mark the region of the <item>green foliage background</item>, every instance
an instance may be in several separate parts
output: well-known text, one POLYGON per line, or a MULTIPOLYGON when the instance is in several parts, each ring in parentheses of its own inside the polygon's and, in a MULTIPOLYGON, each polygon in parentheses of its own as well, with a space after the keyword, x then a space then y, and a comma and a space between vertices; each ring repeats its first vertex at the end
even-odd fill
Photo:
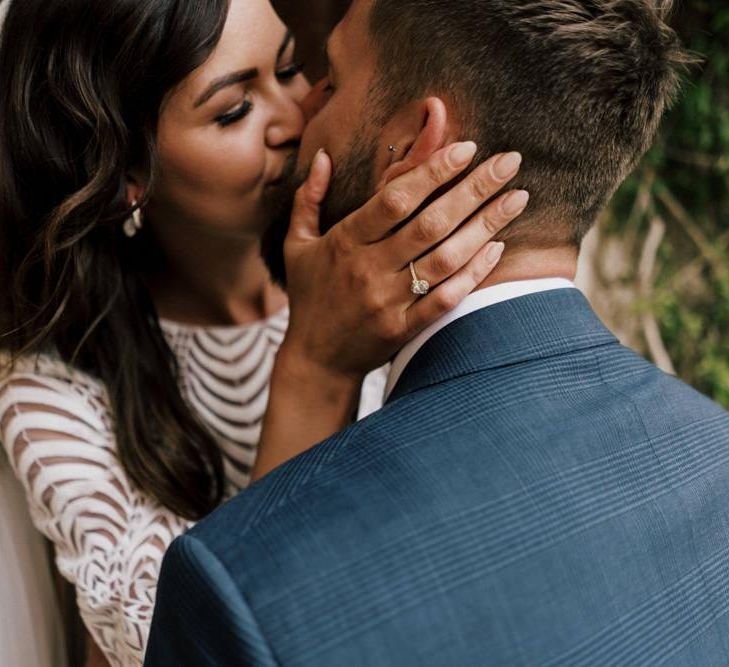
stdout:
MULTIPOLYGON (((665 225, 665 233, 655 255, 651 289, 635 291, 641 296, 633 302, 633 317, 649 312, 657 323, 665 348, 679 376, 703 392, 729 407, 729 0, 687 0, 674 16, 674 24, 687 46, 703 60, 688 72, 680 100, 667 115, 657 142, 635 173, 619 191, 602 226, 603 237, 621 238, 632 267, 638 267, 644 257, 646 239, 652 224, 665 225)), ((640 281, 637 268, 632 275, 621 275, 621 282, 640 281)), ((646 344, 643 351, 650 355, 650 346, 646 344)))

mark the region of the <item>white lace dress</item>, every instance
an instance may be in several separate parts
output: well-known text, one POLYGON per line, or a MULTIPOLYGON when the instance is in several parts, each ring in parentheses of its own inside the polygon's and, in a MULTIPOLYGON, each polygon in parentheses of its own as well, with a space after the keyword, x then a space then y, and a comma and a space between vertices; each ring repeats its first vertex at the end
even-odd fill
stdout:
MULTIPOLYGON (((128 479, 118 461, 107 396, 101 383, 49 356, 26 360, 0 382, 0 435, 11 466, 24 488, 34 524, 55 545, 56 563, 62 575, 75 585, 80 611, 88 629, 113 666, 134 667, 141 666, 153 610, 158 574, 163 554, 172 540, 192 525, 138 491, 128 479)), ((182 393, 211 430, 223 451, 228 497, 246 487, 255 456, 274 357, 284 335, 289 313, 284 311, 266 320, 242 327, 200 328, 163 322, 163 329, 180 364, 182 393)), ((369 375, 363 389, 360 417, 381 407, 385 378, 384 369, 369 375)))

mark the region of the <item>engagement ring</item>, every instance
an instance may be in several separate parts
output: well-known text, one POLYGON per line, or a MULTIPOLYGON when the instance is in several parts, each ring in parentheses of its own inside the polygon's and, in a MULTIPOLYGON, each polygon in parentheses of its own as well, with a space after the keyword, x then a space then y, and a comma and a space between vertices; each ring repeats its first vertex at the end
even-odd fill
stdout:
POLYGON ((414 295, 419 296, 424 296, 428 294, 430 290, 430 285, 427 281, 419 279, 416 273, 415 269, 414 262, 410 262, 410 270, 412 278, 411 291, 414 295))

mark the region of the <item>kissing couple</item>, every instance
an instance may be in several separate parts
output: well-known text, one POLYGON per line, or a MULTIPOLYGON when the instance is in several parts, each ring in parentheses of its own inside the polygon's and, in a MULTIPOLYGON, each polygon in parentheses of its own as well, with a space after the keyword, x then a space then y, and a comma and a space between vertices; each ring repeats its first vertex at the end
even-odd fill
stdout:
MULTIPOLYGON (((443 145, 465 136, 475 139, 482 157, 516 146, 524 158, 518 181, 531 193, 530 207, 498 236, 507 246, 501 262, 468 297, 410 341, 394 356, 382 409, 280 467, 174 542, 163 563, 146 665, 724 665, 729 565, 729 416, 720 407, 617 343, 573 284, 580 242, 615 190, 650 145, 663 112, 674 93, 683 56, 665 19, 668 8, 653 1, 355 0, 328 42, 329 74, 301 142, 296 184, 313 158, 312 171, 297 204, 317 211, 325 231, 397 175, 427 161, 443 145), (323 146, 334 161, 334 181, 322 203, 329 164, 316 147, 323 146)), ((285 212, 264 234, 265 255, 275 278, 285 281, 284 240, 289 217, 285 212)), ((396 200, 398 213, 410 213, 408 200, 396 200)), ((433 267, 419 262, 416 280, 433 267)))
POLYGON ((15 1, 10 4, 0 57, 2 158, 12 167, 0 181, 8 295, 3 298, 13 368, 0 389, 3 446, 26 493, 35 525, 54 543, 58 569, 76 588, 79 609, 95 645, 111 665, 484 665, 721 664, 726 663, 729 469, 729 415, 714 403, 623 347, 602 324, 573 283, 581 241, 613 194, 650 145, 688 59, 667 23, 669 4, 658 0, 355 0, 328 40, 329 76, 311 88, 294 61, 294 40, 266 0, 15 1))

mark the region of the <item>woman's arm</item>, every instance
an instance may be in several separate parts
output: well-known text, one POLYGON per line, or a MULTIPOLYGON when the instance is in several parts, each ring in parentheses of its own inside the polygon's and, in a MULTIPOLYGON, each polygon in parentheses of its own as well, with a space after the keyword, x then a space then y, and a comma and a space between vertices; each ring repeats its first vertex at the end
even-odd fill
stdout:
POLYGON ((154 606, 159 568, 167 546, 188 527, 188 522, 143 497, 131 486, 118 461, 110 418, 101 398, 85 384, 29 373, 17 373, 0 382, 0 438, 16 475, 24 487, 34 525, 54 544, 57 565, 62 576, 74 585, 81 615, 87 628, 111 665, 141 664, 154 606))
POLYGON ((468 143, 467 161, 453 159, 453 149, 464 144, 455 144, 433 154, 428 161, 393 181, 361 208, 322 236, 318 234, 319 206, 325 197, 332 166, 326 154, 317 155, 308 181, 299 190, 285 250, 291 321, 272 374, 271 392, 257 460, 252 476, 253 481, 349 424, 353 419, 364 374, 386 363, 410 339, 453 308, 482 283, 499 261, 504 244, 492 243, 493 238, 525 209, 529 196, 523 191, 509 192, 489 202, 518 172, 518 166, 502 178, 493 167, 503 155, 498 155, 483 164, 415 216, 432 195, 460 175, 472 161, 477 147, 468 143), (410 260, 417 260, 418 272, 432 284, 432 291, 422 298, 411 293, 410 260))
POLYGON ((101 650, 88 633, 86 639, 86 649, 87 653, 86 658, 85 667, 111 667, 108 661, 101 650))
POLYGON ((282 347, 277 357, 271 379, 271 388, 267 410, 264 419, 257 457, 251 476, 252 483, 275 468, 353 422, 358 406, 362 379, 357 376, 347 376, 333 372, 315 363, 309 363, 304 356, 282 347))

